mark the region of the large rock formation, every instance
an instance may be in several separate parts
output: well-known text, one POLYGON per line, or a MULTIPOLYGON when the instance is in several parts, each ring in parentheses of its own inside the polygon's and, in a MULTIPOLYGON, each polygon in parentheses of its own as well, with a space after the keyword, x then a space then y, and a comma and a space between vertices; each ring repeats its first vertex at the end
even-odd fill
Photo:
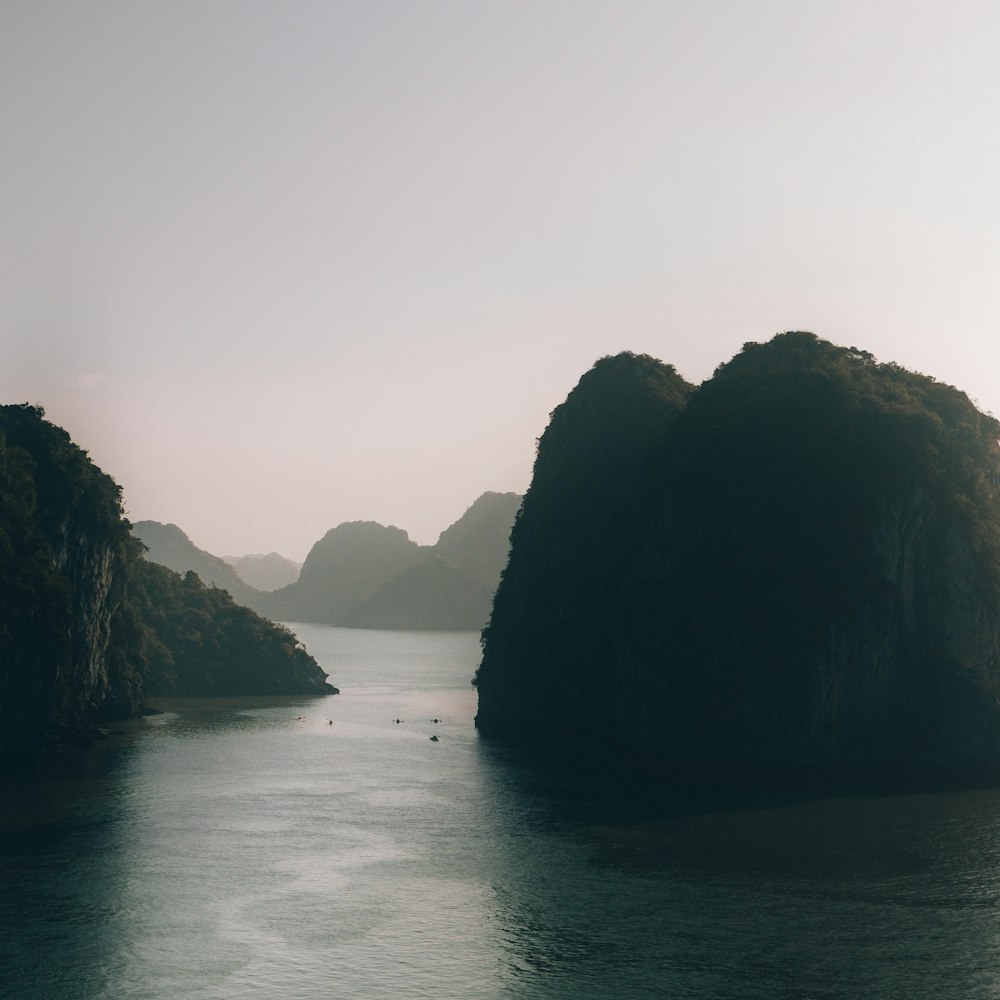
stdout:
MULTIPOLYGON (((662 760, 686 766, 853 767, 1000 761, 1000 424, 951 387, 800 332, 749 345, 695 392, 679 414, 676 403, 664 408, 659 431, 638 445, 640 473, 619 489, 606 517, 587 518, 580 471, 558 486, 565 451, 596 456, 582 467, 607 484, 601 463, 605 435, 621 435, 614 416, 625 390, 602 398, 584 378, 546 432, 485 642, 478 722, 483 732, 591 744, 639 761, 662 760), (554 594, 548 601, 555 641, 546 639, 537 602, 540 575, 554 594), (549 431, 576 413, 561 449, 549 448, 549 431), (580 582, 596 539, 604 540, 599 571, 580 582), (550 509, 550 531, 531 515, 536 504, 550 509), (582 553, 567 560, 558 549, 582 553)), ((614 359, 638 371, 637 359, 614 359)))
POLYGON ((650 357, 625 353, 598 361, 551 416, 550 423, 539 440, 532 481, 512 531, 509 561, 494 599, 492 617, 483 634, 485 657, 478 673, 480 730, 531 737, 554 734, 561 720, 573 718, 574 732, 594 731, 605 708, 608 665, 619 654, 624 633, 625 583, 641 477, 647 453, 682 409, 692 389, 673 369, 650 357))
POLYGON ((39 407, 0 405, 0 767, 32 754, 47 741, 85 742, 98 722, 136 714, 146 693, 169 690, 170 679, 183 681, 172 690, 195 693, 205 684, 197 672, 210 660, 190 653, 217 647, 214 670, 224 659, 267 651, 257 671, 230 671, 212 693, 266 693, 276 688, 304 693, 328 692, 323 672, 290 635, 244 609, 235 609, 223 591, 208 591, 208 600, 196 592, 201 585, 144 562, 122 514, 120 488, 90 461, 63 430, 44 420, 39 407), (152 585, 150 574, 165 578, 152 585))
POLYGON ((120 488, 97 468, 64 431, 42 419, 42 410, 27 405, 0 407, 0 733, 1 759, 35 750, 50 732, 72 741, 86 732, 94 721, 109 714, 134 712, 139 706, 139 681, 122 657, 113 655, 117 612, 122 599, 129 544, 128 527, 121 519, 120 488))
POLYGON ((369 595, 356 602, 345 614, 342 623, 355 627, 397 629, 480 629, 488 619, 495 591, 508 556, 510 531, 522 499, 518 494, 487 492, 479 497, 460 519, 443 531, 434 546, 422 549, 423 557, 415 565, 380 585, 369 595))

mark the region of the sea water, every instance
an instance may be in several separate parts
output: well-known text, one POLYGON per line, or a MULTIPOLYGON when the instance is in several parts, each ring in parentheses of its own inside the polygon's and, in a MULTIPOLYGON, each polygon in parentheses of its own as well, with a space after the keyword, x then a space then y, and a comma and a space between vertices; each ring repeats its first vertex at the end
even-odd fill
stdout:
POLYGON ((830 798, 751 809, 645 810, 592 787, 585 769, 554 772, 478 737, 473 725, 478 636, 471 633, 395 633, 294 626, 342 694, 325 698, 203 699, 158 702, 165 713, 133 724, 92 750, 56 753, 32 776, 0 785, 0 996, 46 1000, 98 998, 460 998, 983 997, 1000 996, 1000 791, 984 790, 937 794, 830 798))

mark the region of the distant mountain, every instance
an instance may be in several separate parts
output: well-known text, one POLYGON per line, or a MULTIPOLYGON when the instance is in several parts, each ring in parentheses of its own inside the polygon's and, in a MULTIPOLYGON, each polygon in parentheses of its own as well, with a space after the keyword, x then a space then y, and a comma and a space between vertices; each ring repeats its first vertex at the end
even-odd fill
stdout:
POLYGON ((461 629, 474 630, 482 627, 492 600, 493 589, 479 582, 466 572, 447 563, 437 556, 429 555, 415 565, 381 585, 370 596, 346 611, 341 623, 350 627, 384 629, 461 629))
POLYGON ((475 580, 489 589, 491 597, 507 561, 510 544, 510 532, 522 500, 519 494, 511 492, 504 493, 486 492, 479 497, 460 519, 442 532, 432 552, 444 562, 464 571, 475 580))
POLYGON ((368 521, 344 522, 326 533, 310 550, 296 582, 270 594, 255 593, 252 606, 276 620, 342 624, 350 608, 370 596, 377 587, 415 565, 421 559, 422 549, 401 529, 368 521))
POLYGON ((488 620, 493 595, 506 561, 510 533, 521 499, 516 493, 485 493, 431 546, 418 546, 401 529, 370 522, 346 522, 328 532, 311 550, 296 582, 273 593, 252 595, 250 607, 277 620, 327 623, 350 627, 414 629, 478 629, 488 620))
POLYGON ((146 520, 132 524, 132 534, 141 540, 148 550, 146 557, 151 561, 167 567, 182 575, 190 571, 195 572, 205 584, 227 590, 236 602, 256 609, 260 592, 245 582, 234 569, 221 559, 195 546, 185 532, 175 524, 167 524, 146 520))
POLYGON ((266 592, 274 591, 295 582, 298 578, 302 564, 289 559, 275 552, 267 554, 258 554, 239 556, 222 556, 223 561, 232 567, 242 580, 256 589, 266 592))
POLYGON ((300 571, 293 562, 278 555, 219 558, 196 547, 177 525, 142 520, 133 526, 133 532, 148 548, 147 558, 183 574, 194 570, 205 584, 227 590, 236 601, 273 620, 332 624, 348 627, 396 629, 479 629, 489 618, 493 595, 506 562, 510 533, 522 498, 517 494, 488 492, 479 497, 460 519, 444 530, 435 546, 419 546, 400 528, 369 521, 345 522, 327 532, 311 549, 300 571), (297 572, 293 581, 276 589, 252 586, 237 570, 266 584, 268 571, 297 572))

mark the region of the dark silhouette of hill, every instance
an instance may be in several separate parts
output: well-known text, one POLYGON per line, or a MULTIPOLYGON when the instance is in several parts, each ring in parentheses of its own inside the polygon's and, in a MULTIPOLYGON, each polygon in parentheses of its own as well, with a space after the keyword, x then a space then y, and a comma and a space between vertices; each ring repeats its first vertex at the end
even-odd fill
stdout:
POLYGON ((484 633, 484 660, 478 675, 480 699, 479 724, 484 731, 548 732, 553 713, 572 718, 604 711, 603 674, 619 652, 626 605, 624 582, 630 571, 630 549, 642 471, 649 452, 683 408, 693 388, 670 367, 650 357, 625 353, 599 360, 551 415, 551 421, 539 441, 532 482, 512 531, 509 562, 495 596, 492 617, 484 633))
POLYGON ((721 775, 749 767, 898 773, 901 768, 1000 762, 1000 426, 953 387, 804 333, 787 333, 764 344, 749 344, 693 393, 677 393, 644 421, 622 419, 622 408, 638 411, 637 395, 655 411, 653 394, 636 392, 633 381, 649 377, 651 362, 626 356, 599 362, 555 413, 541 441, 532 484, 513 535, 511 556, 484 639, 478 724, 484 733, 586 748, 675 772, 706 767, 721 775), (623 475, 614 468, 617 450, 633 457, 623 475))
POLYGON ((158 693, 199 694, 330 693, 324 674, 291 633, 234 604, 226 592, 204 587, 193 574, 183 578, 142 558, 142 548, 122 514, 121 491, 60 428, 45 420, 41 408, 25 405, 0 407, 0 767, 31 756, 47 742, 85 742, 93 737, 97 722, 137 715, 146 696, 158 693))
POLYGON ((253 554, 241 556, 222 556, 223 561, 232 567, 238 576, 246 583, 258 590, 268 592, 276 590, 295 582, 298 578, 302 565, 275 552, 265 554, 253 554))
POLYGON ((0 407, 0 707, 0 767, 39 749, 48 738, 76 739, 102 719, 134 714, 142 704, 142 681, 133 656, 131 630, 119 612, 133 555, 127 525, 121 517, 121 491, 60 428, 45 420, 42 409, 26 405, 0 407))

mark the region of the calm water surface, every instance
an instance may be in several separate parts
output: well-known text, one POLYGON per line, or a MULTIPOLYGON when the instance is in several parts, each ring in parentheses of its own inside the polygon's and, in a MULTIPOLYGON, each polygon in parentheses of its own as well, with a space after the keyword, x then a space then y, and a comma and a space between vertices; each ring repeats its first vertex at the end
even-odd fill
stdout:
POLYGON ((298 625, 297 632, 344 693, 331 698, 164 702, 166 714, 138 723, 92 752, 61 755, 34 779, 3 783, 0 821, 0 995, 23 998, 428 998, 1000 997, 1000 791, 827 800, 771 808, 657 817, 587 789, 587 774, 554 775, 478 739, 473 728, 476 634, 381 633, 298 625))

